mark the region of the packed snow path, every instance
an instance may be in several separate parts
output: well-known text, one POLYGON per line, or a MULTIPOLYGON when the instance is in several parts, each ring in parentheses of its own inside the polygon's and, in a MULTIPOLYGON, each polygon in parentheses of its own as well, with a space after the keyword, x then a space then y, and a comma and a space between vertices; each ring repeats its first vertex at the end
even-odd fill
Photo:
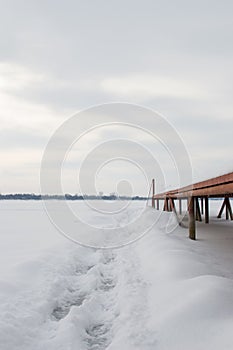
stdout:
POLYGON ((101 350, 107 348, 111 341, 111 336, 112 320, 114 317, 113 311, 114 307, 113 300, 114 297, 112 291, 115 286, 114 264, 115 258, 112 253, 106 252, 99 255, 92 265, 80 261, 73 272, 73 276, 71 276, 70 283, 64 287, 63 293, 59 297, 51 315, 58 323, 72 312, 77 318, 81 313, 83 319, 87 317, 88 321, 85 325, 84 323, 85 332, 82 338, 83 343, 82 347, 89 350, 101 350))
MULTIPOLYGON (((157 225, 139 241, 123 248, 115 250, 96 250, 75 245, 56 233, 49 223, 38 203, 25 204, 26 208, 22 211, 22 203, 5 203, 0 212, 2 225, 0 298, 1 302, 0 335, 0 350, 7 350, 156 350, 179 350, 184 348, 199 350, 214 349, 232 350, 233 304, 233 275, 231 267, 233 263, 233 242, 232 223, 222 222, 217 225, 204 226, 204 235, 198 242, 192 242, 186 238, 184 230, 179 228, 174 231, 167 230, 167 223, 172 221, 172 214, 164 213, 157 225), (13 212, 14 220, 10 219, 13 212)), ((153 220, 156 212, 148 208, 145 220, 153 220)), ((122 218, 131 217, 135 209, 130 212, 122 218)))
POLYGON ((84 260, 76 258, 77 263, 73 265, 73 269, 70 275, 63 276, 62 281, 57 281, 53 288, 53 308, 51 313, 46 321, 46 325, 33 345, 33 349, 44 349, 47 343, 50 349, 65 348, 70 345, 70 349, 77 347, 84 350, 96 350, 115 349, 119 346, 114 344, 114 336, 118 333, 130 338, 134 349, 143 342, 144 349, 148 349, 146 343, 150 343, 153 335, 149 335, 146 326, 147 311, 146 299, 147 287, 141 275, 136 257, 130 257, 128 250, 126 256, 119 251, 89 251, 84 260), (57 289, 57 285, 64 286, 57 289), (37 343, 41 343, 38 347, 37 343))
POLYGON ((147 313, 147 287, 140 272, 140 267, 134 252, 129 250, 117 251, 95 251, 83 248, 74 248, 69 251, 69 257, 64 260, 62 265, 54 256, 50 256, 50 260, 42 261, 40 268, 43 272, 42 280, 34 286, 33 281, 27 292, 23 291, 20 296, 9 298, 4 310, 6 318, 1 325, 1 338, 4 342, 4 350, 20 349, 72 349, 93 350, 116 349, 122 336, 130 338, 133 349, 143 343, 144 349, 147 349, 147 342, 151 343, 154 334, 149 334, 146 327, 147 313), (119 338, 115 336, 119 333, 119 338))

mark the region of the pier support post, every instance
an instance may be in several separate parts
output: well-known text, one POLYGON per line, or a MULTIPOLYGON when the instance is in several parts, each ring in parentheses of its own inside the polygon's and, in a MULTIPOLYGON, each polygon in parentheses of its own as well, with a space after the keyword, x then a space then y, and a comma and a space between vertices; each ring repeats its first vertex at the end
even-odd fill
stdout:
POLYGON ((226 204, 226 198, 225 198, 221 207, 218 215, 217 218, 221 218, 222 214, 226 204))
POLYGON ((204 212, 204 200, 202 196, 201 198, 201 213, 203 216, 204 212))
POLYGON ((182 200, 180 197, 179 202, 179 214, 182 215, 182 200))
POLYGON ((196 220, 201 222, 202 221, 201 212, 199 204, 199 200, 196 196, 195 200, 196 208, 196 220))
POLYGON ((226 200, 226 209, 228 212, 231 220, 233 220, 233 215, 231 205, 230 199, 227 197, 226 200))
POLYGON ((170 206, 170 210, 173 211, 177 218, 177 213, 175 203, 173 198, 169 198, 170 206))
POLYGON ((195 212, 195 200, 193 196, 191 197, 190 197, 188 201, 189 205, 188 204, 189 218, 189 238, 193 240, 197 239, 196 238, 196 229, 195 212))
POLYGON ((229 220, 229 214, 227 204, 226 207, 226 220, 229 220))
POLYGON ((152 182, 152 207, 155 208, 155 200, 154 195, 155 197, 155 179, 153 179, 152 182))
POLYGON ((168 199, 166 196, 164 199, 164 209, 162 210, 166 211, 169 211, 168 203, 168 199))
POLYGON ((207 197, 205 197, 205 222, 206 224, 209 223, 209 198, 207 197))
POLYGON ((157 199, 157 210, 159 210, 159 199, 157 199))
POLYGON ((224 208, 226 207, 226 220, 229 220, 229 216, 230 217, 232 221, 233 219, 233 215, 230 201, 228 197, 227 196, 224 200, 218 215, 217 218, 221 218, 224 208))

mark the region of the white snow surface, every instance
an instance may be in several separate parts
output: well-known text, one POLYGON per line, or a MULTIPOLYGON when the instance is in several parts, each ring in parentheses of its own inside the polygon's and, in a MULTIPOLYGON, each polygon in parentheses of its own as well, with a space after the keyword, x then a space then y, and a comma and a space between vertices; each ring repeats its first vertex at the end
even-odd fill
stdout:
MULTIPOLYGON (((233 350, 233 229, 232 222, 216 219, 217 211, 220 206, 220 201, 211 201, 212 218, 209 226, 202 223, 197 226, 198 240, 193 242, 187 238, 188 234, 186 229, 178 227, 173 231, 166 227, 174 222, 173 214, 163 212, 159 220, 143 238, 123 248, 110 250, 101 250, 82 247, 68 240, 58 233, 47 217, 41 202, 25 201, 2 201, 0 205, 1 233, 0 260, 0 350, 9 350, 150 350, 154 349, 163 350, 207 350, 233 350)), ((151 222, 161 213, 148 207, 141 219, 141 224, 151 222)), ((122 220, 132 217, 144 203, 135 201, 122 215, 122 220)), ((75 204, 81 209, 84 204, 80 202, 75 204)), ((98 226, 102 219, 105 226, 104 218, 98 217, 98 226)), ((86 209, 86 216, 93 214, 86 209)))

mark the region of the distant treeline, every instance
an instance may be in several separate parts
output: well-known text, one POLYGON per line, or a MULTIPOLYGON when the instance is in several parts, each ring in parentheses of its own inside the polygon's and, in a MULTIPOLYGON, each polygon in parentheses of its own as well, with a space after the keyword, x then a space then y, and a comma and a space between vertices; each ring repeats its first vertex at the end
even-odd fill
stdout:
POLYGON ((21 193, 17 193, 15 194, 0 194, 0 200, 86 200, 84 199, 93 200, 147 200, 147 197, 136 196, 130 197, 126 196, 106 195, 101 196, 91 195, 79 195, 75 194, 75 195, 70 194, 60 195, 41 195, 32 193, 28 194, 27 193, 19 194, 21 193))

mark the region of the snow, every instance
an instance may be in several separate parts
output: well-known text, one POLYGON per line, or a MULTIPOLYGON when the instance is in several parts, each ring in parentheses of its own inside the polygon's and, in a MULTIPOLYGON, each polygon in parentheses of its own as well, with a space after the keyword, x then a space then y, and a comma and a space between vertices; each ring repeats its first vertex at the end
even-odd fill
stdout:
MULTIPOLYGON (((170 350, 193 349, 197 350, 216 349, 231 350, 233 341, 232 329, 233 325, 233 222, 216 219, 217 212, 220 206, 220 201, 211 201, 211 220, 209 225, 197 223, 197 241, 189 241, 187 230, 178 226, 173 231, 175 220, 172 213, 159 212, 148 207, 140 219, 140 225, 134 226, 134 231, 140 230, 158 217, 158 221, 147 234, 135 242, 120 249, 105 250, 86 248, 73 243, 57 232, 47 217, 41 202, 25 201, 2 201, 0 205, 1 233, 0 260, 0 350, 75 350, 120 350, 170 350)), ((135 202, 121 213, 113 220, 95 212, 94 219, 92 211, 79 202, 76 206, 90 222, 96 222, 98 226, 115 225, 127 235, 137 237, 137 232, 129 231, 123 224, 134 217, 144 206, 144 202, 135 202)))

